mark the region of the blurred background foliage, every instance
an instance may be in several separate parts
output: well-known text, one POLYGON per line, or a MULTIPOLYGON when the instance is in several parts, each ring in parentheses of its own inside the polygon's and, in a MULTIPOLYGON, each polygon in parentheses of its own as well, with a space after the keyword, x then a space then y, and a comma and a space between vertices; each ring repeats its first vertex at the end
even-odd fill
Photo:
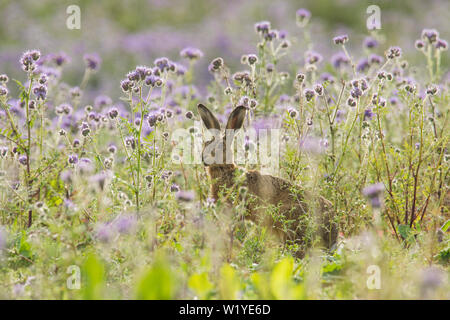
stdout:
MULTIPOLYGON (((382 28, 380 32, 390 41, 382 46, 382 51, 390 45, 400 45, 409 55, 408 59, 422 58, 420 53, 412 49, 423 28, 435 28, 440 31, 443 39, 449 39, 450 1, 444 0, 421 1, 417 0, 378 1, 344 0, 293 0, 281 1, 259 0, 145 0, 102 0, 98 1, 78 0, 63 1, 55 0, 1 0, 0 5, 0 71, 15 77, 22 77, 17 58, 25 49, 38 48, 45 53, 65 51, 73 60, 65 72, 65 81, 71 85, 77 85, 83 76, 81 67, 83 53, 96 51, 103 59, 102 69, 91 84, 92 94, 105 93, 116 99, 119 95, 118 82, 128 70, 139 64, 151 64, 155 58, 164 55, 176 60, 182 47, 191 46, 200 48, 206 55, 196 67, 196 85, 202 90, 212 77, 207 70, 208 63, 217 56, 222 56, 230 67, 239 68, 239 57, 243 54, 255 52, 257 37, 253 30, 254 23, 263 20, 271 21, 274 28, 287 31, 291 38, 299 40, 292 54, 294 59, 301 62, 305 49, 301 45, 302 32, 294 25, 295 10, 304 7, 312 12, 312 29, 316 39, 312 39, 318 51, 328 58, 333 52, 332 37, 343 32, 349 33, 351 40, 348 46, 355 54, 362 50, 361 42, 368 33, 366 28, 367 6, 374 4, 380 6, 382 28), (78 5, 81 10, 81 30, 69 30, 66 26, 68 5, 78 5)), ((448 59, 444 59, 443 66, 448 67, 448 59)))

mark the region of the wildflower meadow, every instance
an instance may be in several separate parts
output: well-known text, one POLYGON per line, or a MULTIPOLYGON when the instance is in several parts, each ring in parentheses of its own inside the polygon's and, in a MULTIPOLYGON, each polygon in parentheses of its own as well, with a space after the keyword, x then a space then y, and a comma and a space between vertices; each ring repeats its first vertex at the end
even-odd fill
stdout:
MULTIPOLYGON (((267 1, 223 4, 216 1, 198 1, 198 13, 191 12, 185 4, 150 1, 145 5, 161 11, 150 13, 152 26, 145 30, 139 1, 128 1, 123 11, 104 2, 57 5, 53 2, 6 1, 2 8, 0 60, 0 299, 262 299, 450 299, 450 236, 449 145, 450 80, 448 46, 448 15, 435 16, 433 20, 408 18, 395 20, 402 8, 351 1, 335 1, 336 5, 347 5, 336 27, 330 1, 287 1, 279 8, 267 1), (11 31, 7 25, 28 15, 35 26, 11 31), (173 30, 189 29, 195 22, 201 27, 195 32, 173 30), (70 35, 70 40, 59 40, 58 32, 70 35)), ((418 1, 408 1, 409 14, 425 15, 418 1)), ((438 0, 435 9, 445 13, 449 3, 438 0)))

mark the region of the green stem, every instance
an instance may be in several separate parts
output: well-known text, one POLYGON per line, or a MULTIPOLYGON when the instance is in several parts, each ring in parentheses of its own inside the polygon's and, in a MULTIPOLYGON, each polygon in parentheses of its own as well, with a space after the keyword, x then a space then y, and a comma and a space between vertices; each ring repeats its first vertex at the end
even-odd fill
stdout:
POLYGON ((32 223, 32 214, 31 203, 32 201, 31 196, 32 181, 30 180, 31 174, 31 166, 30 162, 31 152, 31 125, 30 116, 29 103, 33 81, 32 75, 30 73, 29 78, 30 82, 28 90, 25 101, 26 105, 26 114, 27 136, 27 147, 25 151, 27 156, 26 167, 26 177, 25 177, 27 189, 29 210, 28 211, 28 227, 31 227, 32 223))

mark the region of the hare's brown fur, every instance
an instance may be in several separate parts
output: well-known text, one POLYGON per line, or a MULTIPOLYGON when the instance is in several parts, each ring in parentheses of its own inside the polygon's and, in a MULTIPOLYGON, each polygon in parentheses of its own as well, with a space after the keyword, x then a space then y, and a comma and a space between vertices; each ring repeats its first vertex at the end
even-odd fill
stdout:
POLYGON ((217 200, 219 196, 219 192, 221 188, 229 188, 233 187, 234 181, 235 172, 237 168, 234 164, 225 164, 221 165, 212 165, 207 167, 207 171, 212 181, 211 186, 210 192, 213 198, 217 200))
MULTIPOLYGON (((247 207, 248 211, 247 218, 251 220, 262 224, 270 229, 283 241, 302 242, 305 234, 306 225, 303 220, 308 210, 305 200, 305 191, 294 192, 298 188, 285 180, 271 175, 264 175, 257 171, 246 171, 246 178, 244 184, 248 189, 249 193, 252 198, 249 202, 247 207), (267 213, 268 206, 275 206, 282 219, 278 219, 267 213)), ((234 163, 225 164, 221 163, 213 163, 206 166, 211 180, 211 196, 217 200, 221 189, 225 188, 229 190, 235 186, 235 177, 237 168, 234 163)), ((320 214, 318 215, 319 233, 325 245, 330 248, 337 238, 337 230, 331 218, 332 204, 323 197, 319 197, 317 207, 320 214)), ((205 126, 209 129, 220 130, 220 124, 213 114, 204 105, 199 105, 199 111, 205 126)), ((246 109, 238 106, 230 115, 226 128, 236 130, 242 126, 246 109)), ((226 147, 225 137, 221 140, 216 138, 206 143, 205 146, 214 143, 221 143, 226 147)))

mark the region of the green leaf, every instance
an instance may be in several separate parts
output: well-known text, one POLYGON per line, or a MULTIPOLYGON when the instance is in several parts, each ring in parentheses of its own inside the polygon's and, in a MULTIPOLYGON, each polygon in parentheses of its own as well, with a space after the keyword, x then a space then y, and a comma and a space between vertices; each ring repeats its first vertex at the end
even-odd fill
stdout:
POLYGON ((414 240, 414 236, 412 230, 408 225, 400 224, 399 224, 397 228, 398 232, 404 240, 408 242, 412 242, 414 240))
POLYGON ((450 225, 450 219, 446 221, 441 228, 442 231, 445 232, 449 229, 450 225))
POLYGON ((237 294, 240 288, 240 282, 233 267, 228 264, 222 266, 220 272, 221 276, 219 285, 220 289, 220 298, 227 300, 233 300, 237 299, 237 294))
POLYGON ((209 294, 214 287, 212 283, 209 281, 207 272, 206 272, 194 274, 189 278, 188 283, 189 288, 191 288, 198 296, 198 298, 202 300, 207 299, 209 294))
POLYGON ((27 241, 26 237, 26 233, 23 231, 19 241, 19 246, 18 250, 19 254, 27 258, 31 259, 32 257, 32 253, 31 246, 27 241))
POLYGON ((25 87, 24 86, 19 80, 13 79, 11 80, 16 83, 22 91, 25 91, 25 87))
POLYGON ((142 300, 168 300, 175 299, 176 279, 167 261, 160 257, 159 257, 151 267, 145 271, 143 275, 139 280, 137 285, 136 298, 142 300))
POLYGON ((273 296, 277 299, 301 299, 304 295, 304 290, 302 284, 296 284, 293 278, 294 263, 293 258, 289 257, 285 258, 276 264, 271 273, 270 282, 270 288, 273 296))
POLYGON ((251 277, 251 281, 259 296, 258 298, 261 299, 269 299, 271 298, 269 284, 268 286, 269 281, 267 281, 267 276, 264 275, 260 273, 253 273, 251 277))
POLYGON ((103 295, 104 287, 105 283, 104 279, 105 269, 103 264, 98 258, 95 254, 90 254, 85 261, 83 268, 83 273, 82 273, 85 277, 85 283, 83 287, 83 298, 87 300, 95 300, 102 299, 103 295))

